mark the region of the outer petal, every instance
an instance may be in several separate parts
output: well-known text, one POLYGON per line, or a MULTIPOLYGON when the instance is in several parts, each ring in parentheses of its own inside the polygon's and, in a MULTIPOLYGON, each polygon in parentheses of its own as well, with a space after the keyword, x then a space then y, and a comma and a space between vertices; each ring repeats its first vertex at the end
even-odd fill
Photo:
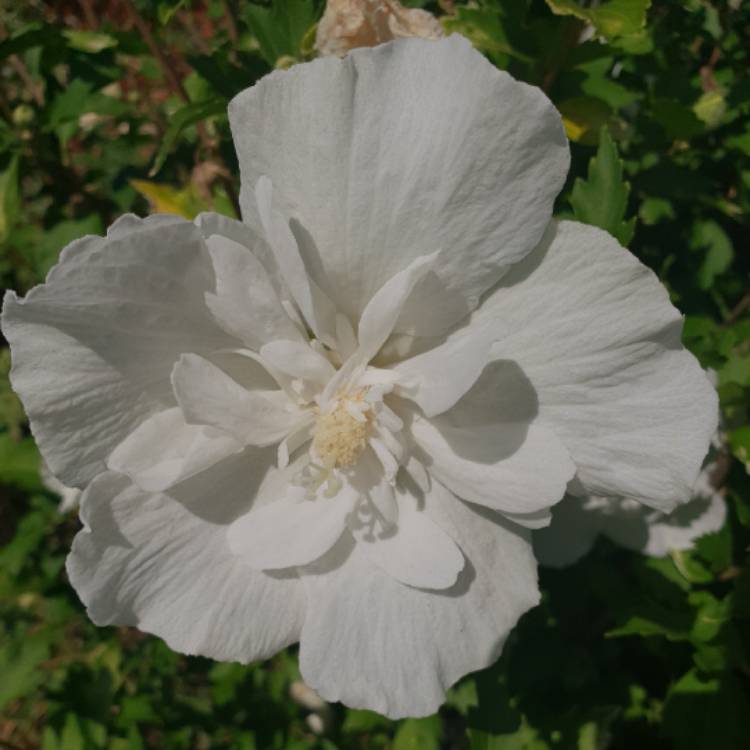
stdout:
POLYGON ((297 578, 274 577, 252 570, 230 552, 226 539, 226 525, 245 510, 262 475, 257 464, 258 455, 246 453, 164 494, 147 494, 131 485, 125 477, 112 473, 102 474, 93 481, 82 500, 82 515, 87 527, 77 536, 67 563, 68 574, 94 622, 100 625, 127 624, 160 636, 176 651, 243 663, 267 657, 298 639, 306 605, 297 578))
POLYGON ((557 568, 561 568, 573 564, 586 555, 593 546, 600 529, 600 518, 595 514, 585 511, 579 498, 568 495, 552 510, 552 519, 550 525, 534 532, 533 537, 534 552, 540 565, 557 568))
POLYGON ((455 586, 443 592, 427 592, 404 586, 371 562, 360 545, 347 546, 344 540, 317 564, 306 569, 302 579, 308 591, 309 608, 301 637, 300 666, 305 681, 327 700, 377 711, 392 718, 426 715, 435 712, 444 699, 444 691, 464 674, 488 666, 498 657, 508 633, 522 614, 538 602, 535 564, 526 533, 488 513, 468 507, 435 483, 426 501, 429 514, 460 545, 468 561, 455 586))
POLYGON ((358 49, 344 59, 325 58, 272 74, 230 103, 230 120, 240 163, 243 187, 241 199, 244 218, 256 215, 253 189, 261 176, 268 175, 285 204, 281 209, 307 232, 309 241, 299 247, 320 288, 334 292, 338 308, 355 320, 374 293, 415 258, 441 250, 434 270, 445 285, 473 303, 501 274, 504 267, 526 255, 540 239, 568 170, 568 147, 559 115, 539 90, 517 82, 487 62, 465 39, 456 36, 440 41, 406 39, 372 49, 358 49))
POLYGON ((186 424, 180 407, 174 407, 148 418, 127 437, 110 455, 107 462, 108 468, 128 476, 142 489, 152 492, 161 491, 206 469, 223 459, 242 450, 244 446, 231 436, 210 427, 186 424))
POLYGON ((33 288, 23 300, 11 292, 5 296, 2 325, 13 353, 12 383, 25 405, 35 437, 53 473, 69 486, 82 486, 103 469, 107 454, 147 417, 174 404, 169 377, 174 361, 184 352, 203 352, 237 344, 216 326, 202 299, 214 284, 213 270, 200 233, 192 223, 172 217, 153 217, 144 222, 128 215, 112 226, 109 238, 88 237, 68 245, 43 285, 33 288))
MULTIPOLYGON (((679 507, 669 515, 665 515, 649 523, 646 543, 639 550, 650 556, 665 556, 672 550, 680 550, 689 549, 697 539, 704 535, 719 531, 724 525, 727 515, 727 503, 720 494, 714 492, 709 497, 695 497, 689 502, 679 507)), ((616 536, 617 530, 616 524, 609 522, 603 532, 618 542, 624 543, 616 536)))
POLYGON ((681 319, 655 275, 604 231, 570 221, 552 225, 545 240, 534 253, 508 273, 475 314, 469 327, 472 336, 494 340, 493 356, 518 363, 538 395, 540 420, 554 428, 573 458, 585 493, 607 496, 629 496, 665 511, 688 498, 717 422, 717 396, 694 357, 680 345, 681 319))

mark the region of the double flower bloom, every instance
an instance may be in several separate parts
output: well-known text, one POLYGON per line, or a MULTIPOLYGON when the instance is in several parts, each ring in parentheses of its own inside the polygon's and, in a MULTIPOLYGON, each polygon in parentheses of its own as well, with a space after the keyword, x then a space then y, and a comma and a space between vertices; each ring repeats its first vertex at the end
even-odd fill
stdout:
POLYGON ((432 713, 455 680, 494 661, 516 620, 539 599, 529 530, 549 524, 550 509, 566 493, 635 497, 661 511, 687 500, 716 425, 716 395, 697 363, 680 344, 681 320, 655 276, 601 229, 551 219, 553 203, 568 173, 569 152, 559 115, 542 93, 493 68, 459 36, 440 41, 404 40, 275 72, 231 102, 230 120, 241 166, 243 222, 205 213, 193 223, 172 217, 121 218, 104 237, 86 237, 67 247, 46 281, 23 298, 6 297, 2 326, 13 350, 13 385, 23 399, 38 443, 53 472, 67 485, 86 487, 81 512, 86 527, 77 537, 67 566, 70 578, 97 624, 125 623, 162 636, 175 650, 247 663, 299 641, 302 676, 326 698, 396 716, 432 713))

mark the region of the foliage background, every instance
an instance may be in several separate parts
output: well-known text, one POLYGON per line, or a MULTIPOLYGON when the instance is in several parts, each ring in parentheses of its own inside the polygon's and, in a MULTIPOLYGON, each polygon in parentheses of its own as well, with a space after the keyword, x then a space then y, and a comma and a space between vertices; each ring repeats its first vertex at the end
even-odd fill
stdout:
MULTIPOLYGON (((748 238, 750 198, 750 14, 747 2, 612 0, 586 5, 575 0, 480 0, 470 3, 419 3, 441 16, 446 29, 466 34, 495 64, 544 89, 563 113, 573 149, 573 169, 557 211, 605 227, 657 272, 686 316, 685 341, 705 365, 717 371, 727 441, 716 482, 725 492, 730 517, 723 531, 702 538, 694 551, 651 560, 601 541, 586 559, 566 571, 541 571, 544 602, 521 621, 497 666, 461 681, 437 717, 397 722, 334 705, 321 735, 307 709, 290 699, 290 687, 299 677, 294 650, 254 667, 218 663, 174 654, 159 640, 132 630, 92 627, 64 575, 64 557, 79 523, 73 514, 58 513, 56 496, 41 485, 38 457, 20 406, 7 384, 8 351, 0 356, 0 749, 75 750, 161 748, 356 748, 510 750, 634 748, 750 748, 750 416, 750 309, 748 238)), ((225 113, 227 100, 271 69, 313 56, 314 25, 323 8, 316 0, 146 2, 142 0, 32 0, 0 6, 0 272, 4 286, 23 292, 42 279, 65 243, 85 233, 101 233, 120 212, 172 211, 189 217, 206 208, 232 213, 239 184, 225 113)))

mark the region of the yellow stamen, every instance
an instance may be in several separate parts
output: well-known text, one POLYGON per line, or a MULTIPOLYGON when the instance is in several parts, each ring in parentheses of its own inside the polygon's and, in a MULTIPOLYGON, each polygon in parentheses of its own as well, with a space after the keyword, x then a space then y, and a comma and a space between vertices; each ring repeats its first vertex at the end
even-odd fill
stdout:
POLYGON ((365 390, 349 394, 345 394, 337 398, 336 406, 330 411, 318 416, 312 445, 315 452, 327 468, 339 468, 351 466, 356 462, 366 446, 371 426, 372 416, 368 404, 364 401, 365 390), (360 414, 360 419, 353 416, 352 412, 360 414))

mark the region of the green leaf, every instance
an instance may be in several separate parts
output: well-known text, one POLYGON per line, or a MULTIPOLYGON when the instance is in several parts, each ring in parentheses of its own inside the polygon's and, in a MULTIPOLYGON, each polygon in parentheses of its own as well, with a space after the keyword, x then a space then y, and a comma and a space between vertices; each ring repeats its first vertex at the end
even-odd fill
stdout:
POLYGON ((562 116, 563 122, 568 138, 572 141, 587 144, 596 144, 603 126, 608 123, 612 113, 610 107, 603 101, 597 98, 584 96, 571 98, 559 103, 557 107, 562 116))
POLYGON ((602 127, 597 155, 589 161, 587 180, 576 179, 570 198, 570 202, 577 219, 584 223, 599 227, 609 232, 624 246, 628 245, 634 233, 635 217, 625 220, 630 184, 623 179, 623 167, 615 145, 607 129, 602 127))
POLYGON ((50 25, 41 26, 36 24, 21 30, 12 36, 0 42, 0 60, 3 60, 11 55, 20 54, 32 48, 58 42, 61 40, 60 33, 57 28, 50 25))
POLYGON ((73 29, 67 29, 63 31, 63 35, 66 39, 70 48, 89 53, 95 54, 109 48, 115 48, 118 44, 117 39, 109 34, 92 31, 73 29))
POLYGON ((38 451, 32 438, 25 438, 19 441, 14 440, 8 433, 0 435, 0 484, 15 486, 28 490, 37 490, 43 487, 40 476, 40 459, 38 451))
POLYGON ((705 131, 705 125, 690 108, 675 100, 664 98, 656 98, 651 103, 651 114, 653 118, 663 129, 668 138, 679 140, 688 140, 695 136, 699 135, 705 131))
POLYGON ((394 739, 393 750, 439 750, 443 730, 442 719, 437 715, 419 719, 406 719, 399 726, 394 739))
POLYGON ((316 21, 315 7, 311 0, 273 0, 272 7, 268 8, 250 3, 244 4, 243 11, 247 24, 258 42, 262 56, 272 66, 276 67, 280 60, 284 58, 298 59, 301 54, 302 41, 309 29, 316 21))
POLYGON ((600 34, 608 38, 614 38, 623 36, 636 35, 644 29, 646 22, 646 15, 652 0, 611 0, 592 7, 584 7, 575 0, 546 0, 547 4, 556 15, 571 15, 583 21, 591 23, 600 34))
POLYGON ((447 34, 458 33, 469 39, 475 47, 489 56, 498 64, 505 63, 509 57, 525 62, 533 61, 533 51, 529 42, 529 33, 523 29, 522 7, 520 3, 505 2, 501 3, 486 0, 478 5, 461 5, 456 7, 453 14, 442 17, 441 22, 447 34))
POLYGON ((171 20, 175 13, 187 4, 187 0, 178 0, 175 2, 159 2, 157 6, 157 16, 160 24, 166 26, 171 20))
POLYGON ((347 713, 341 728, 342 732, 348 734, 372 732, 390 725, 390 721, 382 715, 372 711, 361 709, 349 709, 347 713))
POLYGON ((691 631, 691 640, 701 643, 713 641, 719 634, 725 625, 730 622, 733 600, 732 596, 728 595, 722 599, 718 599, 709 592, 705 591, 692 591, 688 597, 689 604, 697 609, 696 616, 691 631))
POLYGON ((750 475, 750 424, 734 430, 729 435, 729 445, 733 454, 740 462, 744 464, 745 469, 750 475))
POLYGON ((516 731, 500 734, 493 734, 483 731, 471 729, 467 730, 470 750, 550 750, 550 745, 541 739, 537 730, 530 726, 524 719, 522 724, 516 731))
POLYGON ((226 100, 222 96, 204 101, 187 104, 175 113, 170 119, 169 125, 161 142, 152 167, 149 173, 152 177, 159 172, 167 157, 185 128, 214 116, 226 114, 227 106, 226 100))
POLYGON ((39 666, 49 657, 50 649, 50 638, 48 633, 42 632, 32 634, 24 633, 22 637, 6 638, 0 647, 0 673, 3 677, 0 681, 0 709, 16 698, 22 696, 35 689, 44 679, 44 673, 39 670, 39 666))
POLYGON ((696 221, 693 226, 690 241, 691 248, 703 252, 705 256, 696 276, 701 289, 708 290, 713 286, 716 277, 727 271, 731 265, 734 255, 732 240, 718 223, 710 219, 696 221))
POLYGON ((0 245, 5 241, 18 217, 20 206, 20 198, 18 177, 19 167, 19 156, 13 156, 9 164, 0 174, 0 245))
POLYGON ((724 750, 740 750, 747 747, 747 717, 750 713, 750 702, 741 683, 730 674, 715 679, 703 679, 696 670, 691 670, 670 688, 665 705, 663 730, 672 741, 675 750, 697 750, 701 748, 720 748, 724 750))

